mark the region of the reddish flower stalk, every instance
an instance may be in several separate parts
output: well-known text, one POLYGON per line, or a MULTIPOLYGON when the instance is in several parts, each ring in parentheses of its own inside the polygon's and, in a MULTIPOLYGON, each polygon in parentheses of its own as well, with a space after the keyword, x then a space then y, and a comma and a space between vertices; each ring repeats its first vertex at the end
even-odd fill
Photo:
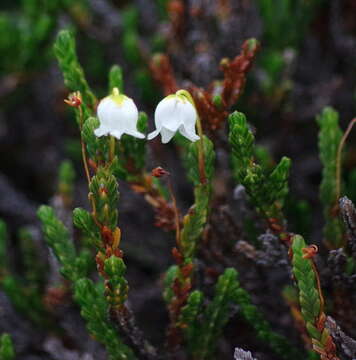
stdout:
MULTIPOLYGON (((142 194, 147 202, 152 206, 156 214, 155 219, 155 226, 159 227, 167 231, 172 231, 176 229, 175 213, 173 204, 168 202, 161 194, 158 190, 153 183, 153 176, 148 174, 144 174, 139 182, 131 184, 131 188, 136 192, 142 194)), ((182 221, 179 217, 179 223, 182 221)))
POLYGON ((337 152, 336 167, 336 191, 335 208, 338 211, 334 211, 336 216, 338 215, 339 205, 339 201, 341 194, 341 174, 342 150, 349 135, 352 129, 356 122, 356 118, 354 118, 349 124, 343 136, 340 141, 337 152))

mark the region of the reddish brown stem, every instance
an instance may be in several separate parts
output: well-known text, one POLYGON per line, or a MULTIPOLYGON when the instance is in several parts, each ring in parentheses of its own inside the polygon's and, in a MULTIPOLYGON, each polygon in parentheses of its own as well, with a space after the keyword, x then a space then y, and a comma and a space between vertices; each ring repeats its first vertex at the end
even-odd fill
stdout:
POLYGON ((173 189, 172 183, 170 178, 168 178, 168 187, 170 195, 172 200, 174 213, 175 217, 176 237, 176 242, 179 247, 180 241, 180 220, 179 211, 177 205, 176 199, 174 194, 173 189))
POLYGON ((350 133, 353 127, 356 122, 356 118, 355 118, 349 123, 348 127, 340 141, 337 152, 336 165, 336 192, 335 207, 339 208, 338 207, 338 202, 340 197, 341 191, 341 160, 342 150, 346 141, 346 140, 350 133))
POLYGON ((91 180, 88 166, 87 161, 85 144, 83 140, 82 133, 83 123, 84 123, 82 107, 80 105, 78 109, 79 109, 80 127, 80 131, 81 149, 83 162, 88 185, 90 185, 91 180))

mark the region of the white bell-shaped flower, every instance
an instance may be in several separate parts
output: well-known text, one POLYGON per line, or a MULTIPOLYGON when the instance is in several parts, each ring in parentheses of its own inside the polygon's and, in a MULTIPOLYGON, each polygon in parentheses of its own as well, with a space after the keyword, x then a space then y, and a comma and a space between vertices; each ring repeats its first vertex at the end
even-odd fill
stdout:
POLYGON ((184 90, 180 90, 173 94, 169 95, 159 102, 155 111, 155 120, 156 130, 148 135, 149 140, 155 137, 160 133, 162 138, 162 143, 168 143, 178 130, 186 138, 193 142, 201 138, 195 133, 195 127, 198 116, 190 94, 184 90))
POLYGON ((97 115, 101 125, 93 133, 98 137, 110 134, 119 140, 124 133, 139 138, 143 138, 146 136, 138 131, 137 132, 138 111, 136 106, 132 99, 122 94, 120 94, 118 89, 114 87, 112 94, 101 100, 97 108, 97 115))

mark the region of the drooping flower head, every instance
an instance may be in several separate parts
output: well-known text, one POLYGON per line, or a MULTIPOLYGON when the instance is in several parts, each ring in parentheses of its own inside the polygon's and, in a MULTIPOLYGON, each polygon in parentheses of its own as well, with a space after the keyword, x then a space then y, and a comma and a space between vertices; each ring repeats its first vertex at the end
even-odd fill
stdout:
POLYGON ((170 141, 177 131, 178 131, 186 138, 193 142, 198 140, 199 138, 195 131, 195 127, 198 116, 192 99, 189 93, 185 90, 180 90, 173 94, 169 95, 159 102, 155 111, 155 120, 156 130, 148 135, 149 140, 155 137, 160 133, 162 138, 162 143, 166 143, 170 141))
POLYGON ((139 138, 144 138, 145 135, 137 131, 138 111, 136 106, 132 99, 122 94, 120 94, 118 89, 114 87, 112 94, 101 100, 97 108, 97 115, 101 125, 94 131, 95 135, 99 137, 110 134, 119 140, 124 133, 139 138))

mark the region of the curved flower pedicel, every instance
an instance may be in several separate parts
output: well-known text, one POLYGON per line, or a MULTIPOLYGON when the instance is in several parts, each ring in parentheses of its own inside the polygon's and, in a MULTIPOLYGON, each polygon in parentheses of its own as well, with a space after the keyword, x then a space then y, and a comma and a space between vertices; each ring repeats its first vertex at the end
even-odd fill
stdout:
POLYGON ((180 90, 173 94, 169 95, 160 101, 155 111, 155 120, 156 130, 148 135, 149 140, 155 137, 161 132, 162 143, 168 143, 178 130, 186 138, 193 142, 201 138, 195 133, 195 127, 198 116, 192 99, 189 93, 184 90, 180 90))
POLYGON ((114 87, 112 94, 101 100, 97 109, 97 115, 101 125, 94 131, 95 135, 99 137, 110 134, 119 140, 124 133, 139 138, 145 138, 145 135, 137 131, 138 111, 136 106, 132 99, 122 94, 120 94, 118 89, 114 87))

